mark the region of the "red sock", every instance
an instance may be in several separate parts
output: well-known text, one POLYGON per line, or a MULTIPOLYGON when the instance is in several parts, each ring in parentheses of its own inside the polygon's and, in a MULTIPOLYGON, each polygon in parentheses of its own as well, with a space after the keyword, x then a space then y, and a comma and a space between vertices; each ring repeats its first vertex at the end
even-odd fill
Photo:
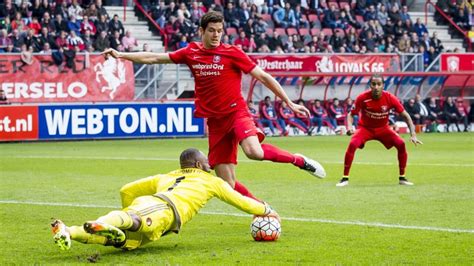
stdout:
POLYGON ((356 145, 352 143, 350 143, 346 151, 344 161, 344 176, 349 176, 350 169, 352 164, 355 153, 356 147, 356 145))
POLYGON ((404 176, 405 174, 405 170, 407 163, 407 157, 408 157, 404 143, 401 144, 396 146, 396 147, 398 151, 399 172, 400 176, 404 176))
POLYGON ((304 159, 302 157, 293 155, 287 151, 281 149, 275 146, 268 144, 261 144, 262 148, 264 152, 264 156, 263 160, 268 160, 273 162, 286 163, 291 163, 296 166, 299 167, 303 167, 304 163, 304 159))
POLYGON ((234 190, 240 193, 242 195, 251 198, 260 202, 262 202, 261 200, 257 198, 241 183, 237 181, 235 181, 235 185, 234 190))

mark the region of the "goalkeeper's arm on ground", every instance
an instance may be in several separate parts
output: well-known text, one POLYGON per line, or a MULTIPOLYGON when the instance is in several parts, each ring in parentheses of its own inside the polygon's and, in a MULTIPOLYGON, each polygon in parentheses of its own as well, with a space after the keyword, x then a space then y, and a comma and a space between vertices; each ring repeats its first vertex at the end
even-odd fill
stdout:
POLYGON ((229 184, 219 178, 216 183, 216 187, 215 196, 221 200, 247 213, 259 216, 266 216, 268 215, 278 217, 278 214, 266 203, 257 201, 251 198, 242 195, 234 190, 229 184))
POLYGON ((152 176, 140 179, 125 185, 120 189, 120 193, 122 205, 122 208, 128 207, 132 203, 135 198, 142 196, 155 194, 157 192, 158 182, 160 175, 155 175, 157 176, 152 176))

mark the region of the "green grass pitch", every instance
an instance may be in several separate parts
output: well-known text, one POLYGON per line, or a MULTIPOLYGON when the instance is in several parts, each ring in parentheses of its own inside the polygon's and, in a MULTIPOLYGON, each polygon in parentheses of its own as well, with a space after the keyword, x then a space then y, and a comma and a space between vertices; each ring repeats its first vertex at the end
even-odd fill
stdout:
POLYGON ((474 265, 474 134, 453 133, 449 134, 423 134, 418 137, 426 143, 418 148, 407 142, 409 156, 407 177, 416 184, 412 187, 398 186, 398 171, 395 148, 388 151, 378 142, 368 142, 365 149, 357 151, 351 173, 350 186, 341 188, 334 187, 342 173, 344 153, 350 137, 333 136, 327 137, 272 138, 265 140, 293 152, 298 152, 318 160, 326 167, 328 178, 319 180, 292 166, 247 160, 240 151, 240 162, 237 168, 238 177, 256 196, 269 202, 282 216, 282 236, 277 242, 268 243, 253 242, 249 229, 250 217, 214 198, 178 235, 171 235, 132 252, 125 252, 114 248, 74 243, 70 251, 62 252, 54 245, 49 225, 51 217, 59 218, 71 225, 94 219, 119 206, 119 188, 127 182, 158 173, 164 173, 178 168, 177 158, 182 150, 189 147, 195 147, 207 152, 207 139, 125 140, 0 144, 0 222, 0 265, 11 264, 27 265, 40 264, 73 264, 95 262, 109 264, 199 265, 203 264, 224 265, 288 264, 293 265, 331 264, 336 265, 391 265, 395 264, 440 265, 474 265))

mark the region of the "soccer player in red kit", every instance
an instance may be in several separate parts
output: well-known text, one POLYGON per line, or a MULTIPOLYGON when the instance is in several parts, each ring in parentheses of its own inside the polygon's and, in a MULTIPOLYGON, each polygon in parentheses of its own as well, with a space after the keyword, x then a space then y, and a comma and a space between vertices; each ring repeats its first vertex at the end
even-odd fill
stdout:
POLYGON ((388 149, 395 146, 398 152, 399 170, 399 185, 413 185, 413 183, 408 181, 405 177, 405 170, 407 162, 407 154, 404 141, 398 134, 389 127, 388 122, 389 111, 393 108, 403 117, 409 127, 410 135, 410 141, 416 145, 423 143, 416 138, 415 127, 408 113, 404 110, 403 106, 395 96, 383 90, 384 84, 383 77, 378 74, 371 76, 370 82, 370 90, 364 92, 358 96, 352 109, 347 116, 347 135, 353 135, 345 154, 343 177, 337 185, 339 187, 348 185, 349 181, 349 173, 356 149, 358 148, 362 149, 367 141, 372 140, 378 140, 388 149), (353 123, 353 116, 360 113, 360 119, 358 127, 354 134, 353 123))
POLYGON ((125 59, 142 64, 163 64, 167 63, 186 64, 192 72, 195 80, 195 116, 208 118, 207 122, 209 131, 209 163, 218 176, 222 178, 243 195, 253 197, 251 193, 240 183, 236 181, 235 166, 237 162, 237 151, 239 143, 248 158, 256 160, 267 160, 283 163, 290 163, 322 179, 326 174, 324 168, 317 162, 298 154, 292 154, 269 144, 260 144, 265 136, 256 129, 241 92, 242 72, 249 74, 261 82, 286 103, 296 113, 310 114, 306 107, 293 103, 288 97, 278 82, 270 75, 257 66, 243 51, 232 45, 222 44, 221 39, 224 29, 224 19, 222 14, 211 10, 201 18, 199 31, 203 42, 192 42, 186 47, 171 53, 151 53, 147 52, 131 53, 124 53, 109 49, 103 52, 106 58, 110 56, 125 59))

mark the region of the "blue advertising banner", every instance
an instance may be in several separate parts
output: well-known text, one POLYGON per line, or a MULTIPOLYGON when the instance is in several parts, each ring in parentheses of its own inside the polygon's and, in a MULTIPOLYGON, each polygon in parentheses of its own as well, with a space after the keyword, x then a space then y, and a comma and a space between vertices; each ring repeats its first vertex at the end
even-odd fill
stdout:
POLYGON ((194 107, 194 103, 176 103, 168 104, 164 103, 156 104, 137 104, 100 104, 78 105, 51 105, 38 107, 39 135, 39 140, 56 139, 78 139, 101 138, 156 137, 204 136, 204 120, 200 118, 193 118, 194 107))

